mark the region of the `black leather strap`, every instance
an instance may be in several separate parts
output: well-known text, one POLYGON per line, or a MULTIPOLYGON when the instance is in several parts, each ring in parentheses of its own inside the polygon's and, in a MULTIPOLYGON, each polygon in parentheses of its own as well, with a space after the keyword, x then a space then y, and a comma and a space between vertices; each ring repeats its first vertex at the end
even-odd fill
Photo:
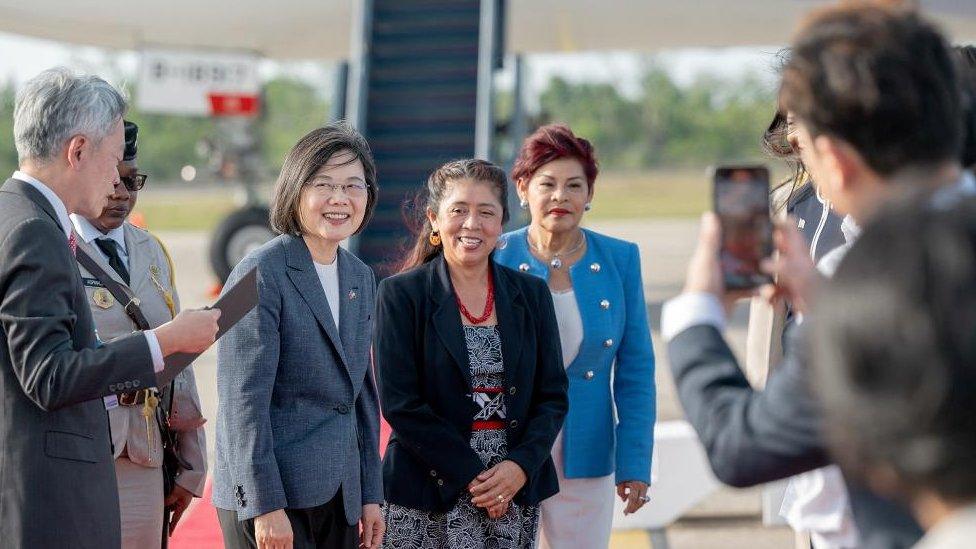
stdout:
POLYGON ((99 280, 118 302, 123 305, 124 310, 140 331, 150 330, 151 326, 138 306, 139 301, 129 288, 113 279, 86 251, 78 246, 76 256, 78 263, 99 280))

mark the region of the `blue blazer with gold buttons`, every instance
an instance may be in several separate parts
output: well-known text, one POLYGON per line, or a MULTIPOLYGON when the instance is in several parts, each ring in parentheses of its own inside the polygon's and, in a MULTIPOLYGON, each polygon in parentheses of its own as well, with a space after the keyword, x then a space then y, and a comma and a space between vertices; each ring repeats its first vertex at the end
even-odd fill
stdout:
MULTIPOLYGON (((569 410, 563 428, 564 475, 568 478, 587 478, 605 476, 615 472, 617 484, 630 479, 649 483, 656 411, 655 362, 642 283, 639 250, 635 244, 584 229, 587 245, 584 256, 568 269, 583 323, 584 336, 577 356, 567 368, 569 383, 569 410)), ((497 263, 549 280, 549 267, 531 254, 527 238, 527 227, 504 235, 494 257, 497 263)))

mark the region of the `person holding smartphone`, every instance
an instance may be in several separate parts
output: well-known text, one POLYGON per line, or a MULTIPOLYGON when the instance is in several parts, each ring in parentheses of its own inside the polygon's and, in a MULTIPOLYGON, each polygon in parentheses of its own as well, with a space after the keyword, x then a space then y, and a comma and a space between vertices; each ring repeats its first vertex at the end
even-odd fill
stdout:
MULTIPOLYGON (((973 192, 973 176, 961 169, 959 155, 963 142, 963 114, 954 59, 940 31, 914 11, 871 4, 851 4, 818 10, 802 24, 784 72, 780 92, 784 107, 801 122, 800 142, 810 143, 811 162, 821 190, 838 212, 848 215, 845 224, 852 228, 873 218, 883 203, 911 186, 938 189, 941 199, 973 192), (898 93, 875 95, 881 82, 899 81, 898 93)), ((726 321, 724 308, 750 292, 729 291, 723 282, 718 260, 721 233, 716 215, 707 213, 682 295, 665 303, 661 322, 679 395, 686 414, 702 438, 716 476, 729 485, 745 487, 780 479, 831 464, 823 432, 823 410, 817 395, 811 391, 804 322, 788 333, 785 357, 762 391, 751 388, 721 333, 726 321)), ((845 478, 861 547, 896 548, 913 546, 922 532, 903 506, 845 478)), ((808 307, 823 276, 815 271, 808 247, 795 228, 781 224, 777 240, 780 258, 766 264, 765 271, 778 277, 773 293, 787 297, 801 313, 808 307)), ((826 255, 820 262, 828 276, 859 234, 853 230, 847 243, 826 255)))
POLYGON ((557 549, 606 547, 611 533, 614 492, 626 503, 625 513, 637 512, 648 500, 656 404, 655 365, 643 289, 638 245, 581 228, 581 220, 591 208, 598 166, 593 146, 564 125, 544 125, 525 140, 511 174, 523 209, 528 209, 531 220, 527 227, 504 235, 495 256, 496 262, 546 280, 554 301, 564 365, 569 379, 569 410, 565 425, 551 452, 559 475, 560 493, 542 503, 542 546, 557 549))

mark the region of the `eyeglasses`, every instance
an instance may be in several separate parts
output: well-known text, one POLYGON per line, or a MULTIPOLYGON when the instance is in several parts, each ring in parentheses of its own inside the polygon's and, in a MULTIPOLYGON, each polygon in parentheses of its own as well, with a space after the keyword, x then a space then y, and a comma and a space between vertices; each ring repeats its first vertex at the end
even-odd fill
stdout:
POLYGON ((141 190, 144 186, 148 178, 147 174, 136 173, 134 176, 121 176, 120 180, 129 192, 133 192, 141 190))
POLYGON ((316 191, 331 196, 341 192, 346 196, 352 198, 361 198, 367 196, 367 185, 363 183, 331 184, 322 181, 313 181, 311 185, 316 191))

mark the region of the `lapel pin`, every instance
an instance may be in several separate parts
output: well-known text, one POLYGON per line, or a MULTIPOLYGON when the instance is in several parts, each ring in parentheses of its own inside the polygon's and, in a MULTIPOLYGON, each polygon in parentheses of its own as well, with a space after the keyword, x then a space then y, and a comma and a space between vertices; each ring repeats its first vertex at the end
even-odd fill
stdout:
POLYGON ((355 289, 349 291, 348 296, 349 300, 355 300, 358 296, 358 295, 355 289))
POLYGON ((159 276, 160 274, 160 269, 157 265, 154 265, 150 266, 150 271, 153 276, 159 276))

